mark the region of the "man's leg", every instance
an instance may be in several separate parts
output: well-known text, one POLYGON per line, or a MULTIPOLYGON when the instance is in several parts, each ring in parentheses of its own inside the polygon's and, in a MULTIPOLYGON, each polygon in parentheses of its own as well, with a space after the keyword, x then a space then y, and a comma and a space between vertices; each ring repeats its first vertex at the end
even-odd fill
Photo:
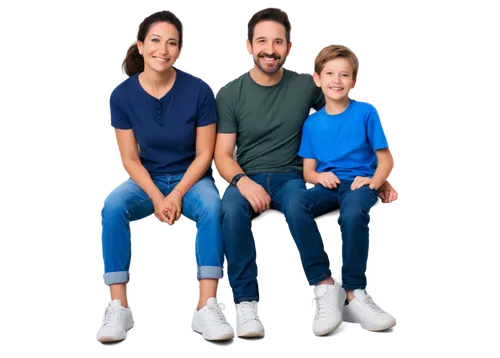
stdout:
POLYGON ((238 337, 264 337, 265 331, 257 312, 257 304, 259 297, 257 278, 256 252, 254 239, 251 229, 251 220, 257 216, 249 202, 244 198, 236 187, 230 185, 226 190, 222 202, 221 214, 224 249, 228 265, 228 276, 232 288, 237 314, 236 332, 238 337))
POLYGON ((290 237, 297 252, 297 258, 302 268, 306 282, 313 287, 314 304, 311 331, 315 337, 327 336, 337 331, 342 325, 342 310, 346 297, 345 291, 336 280, 332 278, 331 262, 319 227, 315 220, 311 209, 315 204, 324 206, 325 210, 335 206, 337 199, 336 190, 327 190, 320 186, 316 186, 309 189, 300 177, 286 179, 286 175, 281 175, 282 180, 278 179, 281 176, 275 175, 278 183, 273 191, 273 203, 278 211, 282 214, 290 237))
POLYGON ((373 331, 380 331, 393 327, 396 323, 395 318, 381 309, 366 292, 366 278, 365 274, 368 255, 369 239, 369 233, 368 224, 370 220, 369 211, 376 202, 378 197, 378 192, 365 186, 355 190, 350 189, 351 181, 341 183, 340 198, 340 210, 339 223, 341 227, 343 244, 342 252, 343 258, 342 276, 343 280, 343 287, 348 291, 348 303, 343 310, 343 318, 345 322, 360 323, 363 328, 373 331))

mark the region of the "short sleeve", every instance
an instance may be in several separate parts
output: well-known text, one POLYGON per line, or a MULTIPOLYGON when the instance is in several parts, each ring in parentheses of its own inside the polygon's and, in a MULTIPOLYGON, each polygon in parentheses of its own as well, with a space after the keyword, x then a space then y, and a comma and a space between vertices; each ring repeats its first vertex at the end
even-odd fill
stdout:
POLYGON ((217 95, 216 99, 217 113, 218 120, 217 121, 217 133, 237 133, 237 124, 234 105, 233 107, 229 91, 225 88, 221 88, 217 95))
POLYGON ((205 84, 204 88, 201 92, 198 100, 197 119, 197 126, 201 127, 216 123, 217 119, 216 105, 214 96, 213 92, 209 86, 205 84))
POLYGON ((366 124, 366 135, 369 142, 373 150, 378 150, 388 148, 388 145, 386 137, 382 127, 380 119, 377 110, 374 108, 372 108, 365 122, 366 124))
POLYGON ((110 98, 111 125, 115 128, 120 129, 132 129, 132 125, 129 119, 125 113, 119 101, 118 100, 115 92, 113 92, 110 98))
POLYGON ((302 133, 301 143, 298 155, 303 158, 317 159, 315 158, 313 147, 309 127, 310 126, 304 125, 302 133))

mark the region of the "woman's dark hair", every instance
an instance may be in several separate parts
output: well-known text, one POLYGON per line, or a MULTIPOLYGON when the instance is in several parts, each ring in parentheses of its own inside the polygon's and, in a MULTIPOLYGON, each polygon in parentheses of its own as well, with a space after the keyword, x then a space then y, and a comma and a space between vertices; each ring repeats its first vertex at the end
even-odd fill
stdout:
POLYGON ((137 43, 138 41, 144 42, 147 34, 152 25, 159 22, 166 22, 172 24, 177 30, 179 34, 179 38, 178 45, 180 50, 182 47, 183 31, 182 24, 178 18, 170 11, 162 11, 153 14, 148 17, 140 24, 137 36, 137 41, 128 49, 126 57, 122 65, 123 70, 129 77, 144 70, 144 59, 139 53, 137 43))

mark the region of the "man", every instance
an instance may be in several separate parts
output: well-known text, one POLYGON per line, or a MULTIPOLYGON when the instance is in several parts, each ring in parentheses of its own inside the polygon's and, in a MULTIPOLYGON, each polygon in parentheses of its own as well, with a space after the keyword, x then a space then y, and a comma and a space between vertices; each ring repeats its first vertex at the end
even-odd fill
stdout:
MULTIPOLYGON (((293 238, 300 253, 303 268, 310 285, 315 285, 317 308, 312 331, 318 335, 328 334, 337 328, 342 321, 342 309, 345 299, 345 291, 332 279, 327 256, 314 217, 323 213, 320 205, 311 211, 312 204, 303 199, 306 187, 302 177, 302 164, 298 154, 302 126, 311 108, 320 109, 324 104, 324 99, 320 88, 316 87, 311 76, 286 70, 283 66, 291 48, 290 36, 291 26, 286 13, 278 9, 270 8, 257 12, 248 23, 247 49, 254 59, 254 68, 222 88, 217 95, 218 131, 215 153, 215 162, 220 175, 230 183, 223 197, 221 210, 224 247, 228 265, 228 274, 237 310, 237 336, 242 337, 264 337, 265 331, 257 313, 257 303, 259 299, 255 244, 251 229, 251 220, 263 212, 271 208, 281 211, 285 216, 293 238), (233 152, 237 144, 237 160, 233 160, 233 152)), ((395 193, 388 183, 382 189, 389 200, 395 193)))

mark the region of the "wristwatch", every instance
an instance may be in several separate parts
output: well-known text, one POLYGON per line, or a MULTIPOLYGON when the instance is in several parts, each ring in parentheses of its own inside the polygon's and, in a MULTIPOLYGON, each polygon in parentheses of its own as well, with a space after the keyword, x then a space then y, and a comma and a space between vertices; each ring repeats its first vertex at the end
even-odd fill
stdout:
POLYGON ((238 173, 240 174, 236 174, 232 179, 230 183, 230 185, 235 186, 242 177, 246 176, 246 174, 242 173, 238 173))

